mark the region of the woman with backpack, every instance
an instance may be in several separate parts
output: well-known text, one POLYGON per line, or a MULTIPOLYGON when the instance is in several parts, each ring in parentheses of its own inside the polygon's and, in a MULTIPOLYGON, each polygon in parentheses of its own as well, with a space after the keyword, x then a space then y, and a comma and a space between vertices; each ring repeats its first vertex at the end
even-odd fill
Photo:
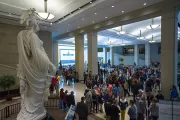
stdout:
POLYGON ((122 97, 124 98, 120 99, 119 106, 120 106, 121 114, 121 120, 125 120, 126 107, 127 108, 128 107, 128 103, 126 99, 127 98, 122 97))

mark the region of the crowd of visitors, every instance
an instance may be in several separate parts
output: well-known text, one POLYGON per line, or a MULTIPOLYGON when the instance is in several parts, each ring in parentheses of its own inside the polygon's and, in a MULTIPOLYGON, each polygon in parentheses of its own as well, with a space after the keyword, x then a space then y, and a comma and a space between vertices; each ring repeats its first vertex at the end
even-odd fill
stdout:
MULTIPOLYGON (((77 107, 76 112, 79 116, 79 120, 87 120, 87 117, 89 114, 101 112, 102 114, 104 111, 106 120, 119 120, 121 117, 121 120, 125 120, 126 112, 129 116, 130 120, 146 120, 158 120, 159 116, 159 106, 158 101, 165 99, 161 92, 161 78, 160 65, 154 64, 156 65, 152 65, 148 67, 144 66, 140 67, 134 66, 129 66, 125 67, 123 66, 119 66, 115 68, 111 71, 105 69, 93 76, 90 70, 88 74, 84 71, 84 83, 87 87, 81 100, 76 106, 77 107)), ((75 105, 74 93, 72 91, 69 95, 67 89, 64 93, 63 87, 60 92, 59 104, 60 108, 67 112, 71 105, 75 105)), ((66 70, 63 73, 63 77, 65 82, 73 82, 78 81, 78 73, 66 70)), ((179 96, 177 90, 175 86, 173 86, 170 92, 171 100, 177 100, 179 96)))

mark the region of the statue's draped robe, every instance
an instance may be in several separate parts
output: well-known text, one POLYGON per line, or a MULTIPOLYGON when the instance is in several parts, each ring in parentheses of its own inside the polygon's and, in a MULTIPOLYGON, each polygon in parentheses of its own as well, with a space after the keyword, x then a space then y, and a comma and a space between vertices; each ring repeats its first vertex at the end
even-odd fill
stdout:
POLYGON ((45 116, 46 112, 43 105, 44 101, 44 99, 47 99, 48 90, 47 90, 50 83, 50 79, 48 76, 56 75, 55 74, 55 70, 56 70, 54 66, 50 61, 43 47, 43 43, 33 31, 34 30, 22 30, 18 35, 18 47, 19 57, 18 72, 18 76, 20 79, 20 89, 22 100, 21 110, 17 118, 19 120, 37 120, 41 119, 45 116))

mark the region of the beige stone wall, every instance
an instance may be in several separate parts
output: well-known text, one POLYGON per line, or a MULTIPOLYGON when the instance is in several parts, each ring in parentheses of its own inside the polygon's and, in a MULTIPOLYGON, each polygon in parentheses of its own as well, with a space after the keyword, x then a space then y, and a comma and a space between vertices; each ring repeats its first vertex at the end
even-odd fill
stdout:
MULTIPOLYGON (((24 29, 24 27, 17 26, 0 23, 0 64, 4 64, 5 65, 17 67, 18 61, 17 41, 17 36, 20 31, 24 29)), ((40 38, 44 43, 44 47, 46 52, 51 60, 52 60, 52 39, 51 32, 44 31, 40 31, 37 33, 40 38)), ((0 66, 0 76, 3 75, 11 75, 16 76, 17 71, 10 68, 0 66)), ((16 83, 16 85, 11 89, 15 89, 19 88, 19 82, 17 78, 16 83)), ((2 91, 1 87, 0 90, 1 91, 2 91)))
POLYGON ((42 41, 43 41, 43 45, 46 52, 47 53, 50 60, 51 62, 52 60, 52 56, 53 58, 52 51, 52 33, 48 31, 39 31, 37 34, 42 41))
MULTIPOLYGON (((5 24, 0 23, 0 64, 4 64, 10 66, 12 66, 16 67, 18 62, 18 58, 17 45, 17 35, 23 28, 23 27, 11 25, 5 24)), ((3 75, 11 75, 16 76, 16 70, 9 68, 0 66, 0 76, 3 75)), ((16 80, 16 85, 12 88, 10 89, 17 89, 19 86, 19 82, 17 78, 16 80)), ((2 90, 0 87, 0 91, 2 90)))

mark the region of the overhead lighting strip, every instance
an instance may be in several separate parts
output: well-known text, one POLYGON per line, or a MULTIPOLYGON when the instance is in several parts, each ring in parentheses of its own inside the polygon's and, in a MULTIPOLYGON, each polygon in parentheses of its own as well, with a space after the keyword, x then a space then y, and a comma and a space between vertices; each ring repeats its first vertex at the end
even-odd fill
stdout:
POLYGON ((81 9, 86 7, 90 5, 94 2, 98 0, 91 0, 91 1, 85 4, 71 12, 66 15, 65 15, 59 19, 55 21, 55 23, 59 22, 65 18, 66 18, 76 12, 81 10, 81 9))

